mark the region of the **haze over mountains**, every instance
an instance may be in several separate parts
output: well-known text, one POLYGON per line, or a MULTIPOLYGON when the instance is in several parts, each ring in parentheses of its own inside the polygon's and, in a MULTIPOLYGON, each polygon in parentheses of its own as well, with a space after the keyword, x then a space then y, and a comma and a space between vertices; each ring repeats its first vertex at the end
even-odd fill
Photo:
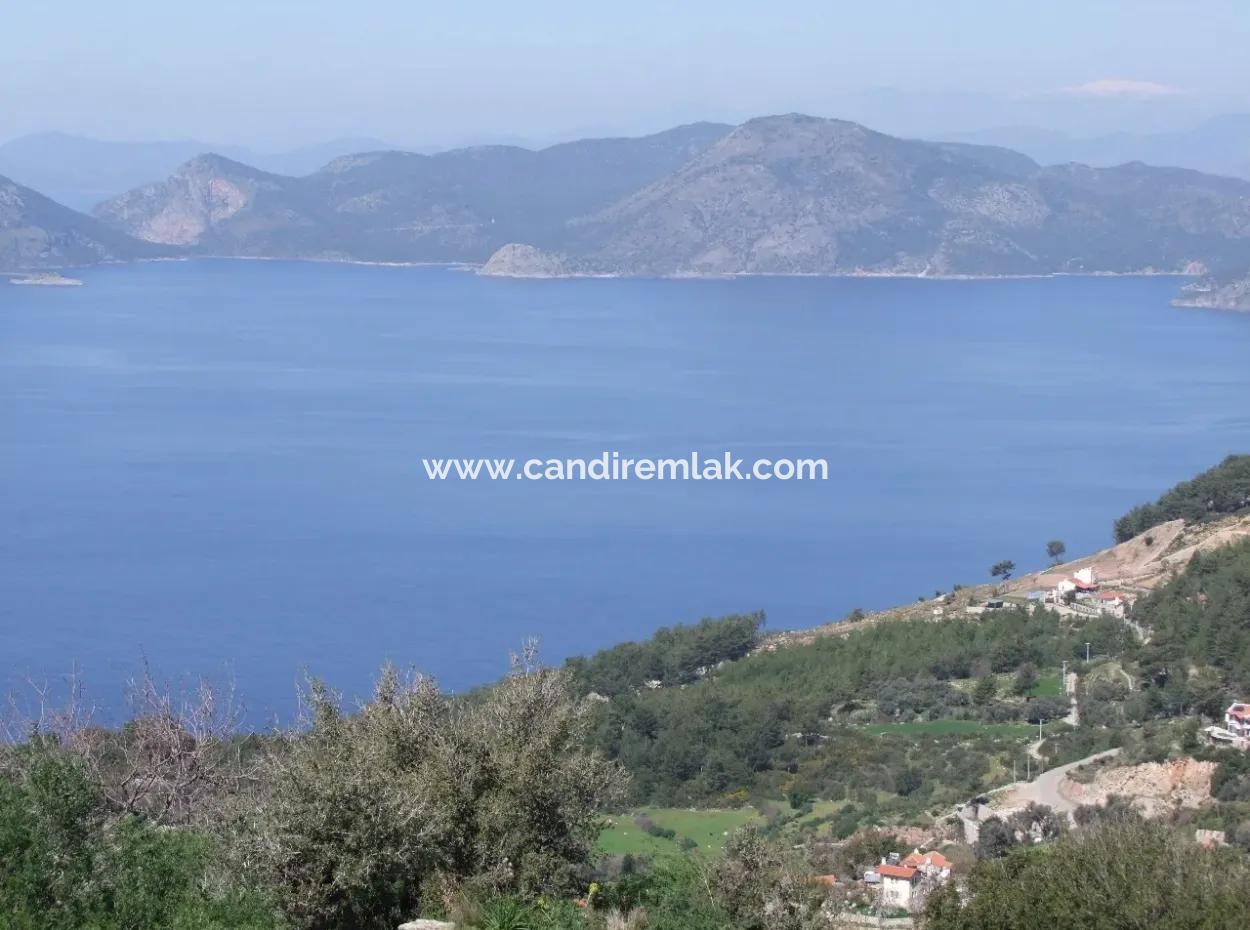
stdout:
POLYGON ((730 131, 731 126, 696 124, 641 138, 582 140, 535 151, 510 146, 484 146, 431 155, 391 151, 344 156, 305 178, 278 176, 212 154, 193 159, 164 181, 139 188, 98 206, 96 215, 116 228, 148 242, 188 247, 211 254, 404 262, 482 262, 499 246, 518 238, 548 240, 562 236, 568 220, 597 211, 676 169, 730 131))
POLYGON ((0 216, 9 247, 0 251, 0 265, 12 268, 100 260, 187 254, 392 262, 482 262, 486 273, 520 275, 587 274, 924 274, 965 275, 1152 272, 1213 274, 1225 284, 1250 270, 1250 181, 1135 163, 1102 169, 1073 164, 1043 167, 1027 156, 1002 147, 907 140, 872 131, 856 123, 793 115, 754 119, 738 127, 702 122, 639 138, 582 140, 535 151, 511 146, 483 146, 430 155, 385 150, 339 157, 303 177, 268 171, 219 154, 197 155, 163 180, 145 184, 98 205, 93 219, 50 207, 24 187, 8 185, 28 208, 0 216))
POLYGON ((1250 179, 1250 114, 1231 114, 1211 118, 1191 129, 1152 133, 1121 132, 1085 137, 1057 131, 1011 126, 975 132, 944 134, 940 137, 955 141, 1008 147, 1026 154, 1043 164, 1075 162, 1104 167, 1139 161, 1149 164, 1185 167, 1205 172, 1250 179))
POLYGON ((74 209, 88 211, 97 203, 151 181, 167 176, 188 160, 210 151, 273 173, 296 175, 310 174, 335 158, 349 153, 394 148, 380 140, 362 137, 340 139, 278 152, 261 152, 239 146, 214 146, 195 140, 144 142, 105 141, 56 132, 27 135, 0 145, 0 173, 74 209))

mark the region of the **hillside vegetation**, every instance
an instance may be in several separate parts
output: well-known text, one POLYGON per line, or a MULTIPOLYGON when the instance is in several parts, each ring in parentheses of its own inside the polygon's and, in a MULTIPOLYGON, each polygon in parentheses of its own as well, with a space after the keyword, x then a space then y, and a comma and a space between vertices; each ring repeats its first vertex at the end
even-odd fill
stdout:
POLYGON ((1155 502, 1138 506, 1115 522, 1114 532, 1117 542, 1124 542, 1166 522, 1177 519, 1196 522, 1250 510, 1250 455, 1231 455, 1220 464, 1192 479, 1181 483, 1165 493, 1155 502))
POLYGON ((579 685, 586 691, 608 696, 616 696, 632 692, 649 683, 668 686, 692 682, 720 663, 742 658, 757 645, 764 618, 762 611, 753 614, 735 615, 717 620, 708 618, 695 625, 660 629, 648 641, 623 643, 585 658, 572 658, 567 664, 579 685))
POLYGON ((0 926, 17 930, 389 930, 416 916, 449 918, 472 930, 817 930, 839 910, 873 908, 848 885, 886 853, 935 837, 957 863, 957 884, 929 896, 924 925, 935 930, 1085 926, 1242 927, 1248 918, 1244 886, 1250 878, 1250 754, 1205 746, 1199 729, 1250 688, 1250 541, 1205 551, 1138 601, 1129 619, 1007 607, 971 617, 884 620, 843 635, 787 645, 759 640, 762 614, 744 614, 661 630, 651 641, 617 646, 559 669, 542 668, 527 649, 505 680, 463 696, 446 695, 427 679, 385 669, 369 702, 350 710, 323 684, 309 685, 299 726, 272 734, 241 733, 210 689, 173 697, 145 681, 134 697, 134 717, 117 730, 97 726, 75 704, 11 724, 0 750, 0 926), (1079 760, 1111 746, 1119 756, 1069 773, 1090 789, 1072 821, 1037 803, 981 822, 981 839, 969 848, 953 813, 1029 768, 1079 760), (1113 796, 1131 772, 1199 771, 1203 790, 1186 806, 1157 802, 1145 823, 1132 798, 1113 796), (1078 676, 1076 725, 1053 683, 1064 665, 1078 676), (1193 845, 1194 828, 1223 831, 1228 848, 1205 850, 1193 845))

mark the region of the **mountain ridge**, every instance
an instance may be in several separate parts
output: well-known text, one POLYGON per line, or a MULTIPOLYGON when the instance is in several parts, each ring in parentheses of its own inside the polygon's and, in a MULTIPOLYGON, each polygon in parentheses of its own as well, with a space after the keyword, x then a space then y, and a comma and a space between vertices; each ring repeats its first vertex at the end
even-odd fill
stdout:
POLYGON ((96 207, 95 216, 137 237, 224 255, 396 262, 481 262, 513 238, 557 239, 568 219, 600 208, 682 164, 731 128, 716 123, 694 123, 644 137, 577 141, 535 150, 503 145, 479 146, 428 155, 393 151, 359 153, 335 159, 314 174, 300 178, 258 174, 237 162, 192 160, 165 180, 129 192, 96 207), (219 196, 225 200, 220 209, 205 208, 219 196))
MULTIPOLYGON (((1250 254, 1250 182, 1134 164, 1104 170, 1075 165, 1041 167, 1016 153, 895 138, 846 121, 791 115, 750 120, 673 174, 631 195, 599 214, 574 220, 581 241, 556 243, 571 273, 676 275, 756 273, 789 274, 1020 275, 1070 273, 1202 272, 1235 264, 1250 254)), ((489 262, 486 273, 502 273, 497 262, 489 262)))
POLYGON ((740 125, 693 123, 643 137, 578 140, 535 150, 506 145, 477 146, 432 154, 385 150, 340 155, 309 176, 274 174, 217 153, 193 157, 161 181, 145 184, 98 205, 94 217, 114 231, 169 254, 407 263, 463 263, 500 276, 813 274, 959 277, 1159 273, 1210 277, 1201 293, 1190 292, 1182 300, 1206 300, 1250 264, 1250 181, 1133 162, 1104 169, 1077 164, 1044 166, 1022 153, 1001 147, 900 138, 848 121, 793 114, 757 117, 740 125))

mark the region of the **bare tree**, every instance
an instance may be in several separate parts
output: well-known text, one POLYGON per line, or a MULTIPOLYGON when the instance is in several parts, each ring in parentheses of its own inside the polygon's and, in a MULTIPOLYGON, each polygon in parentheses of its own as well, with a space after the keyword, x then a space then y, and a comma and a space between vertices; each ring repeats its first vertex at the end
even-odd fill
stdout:
POLYGON ((235 738, 241 715, 232 687, 220 690, 203 678, 188 690, 177 692, 158 683, 145 660, 141 674, 127 684, 128 723, 115 730, 96 723, 96 708, 87 701, 80 673, 75 669, 62 689, 28 681, 28 698, 10 694, 2 732, 9 744, 36 743, 44 750, 66 753, 78 761, 115 815, 140 814, 159 824, 178 824, 201 820, 248 775, 240 741, 235 738))

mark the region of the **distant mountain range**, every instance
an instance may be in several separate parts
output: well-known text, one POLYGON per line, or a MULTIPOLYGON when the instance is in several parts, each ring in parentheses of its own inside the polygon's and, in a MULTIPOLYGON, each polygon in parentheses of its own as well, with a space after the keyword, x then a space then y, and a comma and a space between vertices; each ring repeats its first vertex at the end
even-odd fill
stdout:
POLYGON ((564 238, 572 220, 604 209, 625 196, 674 171, 731 131, 732 127, 707 123, 685 126, 642 138, 582 140, 535 151, 511 146, 484 146, 431 155, 399 152, 378 152, 346 156, 303 178, 278 176, 214 155, 198 156, 163 182, 144 186, 100 205, 94 213, 113 227, 146 241, 187 247, 208 254, 404 262, 482 262, 505 243, 519 239, 545 242, 564 238))
POLYGON ((276 153, 263 153, 240 147, 220 147, 193 140, 154 142, 123 142, 105 141, 61 133, 51 132, 24 136, 0 145, 0 173, 73 208, 86 211, 99 202, 146 183, 165 177, 185 162, 205 152, 211 151, 270 172, 297 176, 312 173, 335 158, 351 153, 395 148, 385 143, 371 138, 344 138, 276 153))
POLYGON ((1122 132, 1086 138, 1076 137, 1065 133, 1021 127, 1008 127, 946 136, 949 140, 1008 147, 1026 154, 1043 164, 1075 162, 1104 167, 1139 161, 1150 164, 1185 167, 1209 173, 1250 179, 1250 114, 1232 114, 1209 119, 1193 129, 1145 134, 1122 132))
MULTIPOLYGON (((639 138, 591 139, 534 150, 510 146, 481 146, 432 155, 387 151, 345 155, 302 177, 268 171, 221 155, 196 155, 159 182, 145 184, 97 206, 93 219, 62 208, 25 210, 21 236, 0 212, 0 232, 25 246, 0 253, 0 265, 42 267, 71 262, 67 244, 93 242, 89 260, 192 254, 393 262, 463 262, 483 265, 483 273, 510 275, 614 274, 673 275, 747 273, 973 275, 1076 273, 1210 273, 1225 285, 1250 269, 1250 181, 1136 163, 1098 169, 1074 163, 1044 168, 1027 156, 1003 147, 900 139, 845 121, 789 115, 755 119, 736 127, 702 122, 639 138), (49 248, 41 250, 29 235, 39 217, 49 248)), ((33 191, 11 185, 30 204, 33 191)))

